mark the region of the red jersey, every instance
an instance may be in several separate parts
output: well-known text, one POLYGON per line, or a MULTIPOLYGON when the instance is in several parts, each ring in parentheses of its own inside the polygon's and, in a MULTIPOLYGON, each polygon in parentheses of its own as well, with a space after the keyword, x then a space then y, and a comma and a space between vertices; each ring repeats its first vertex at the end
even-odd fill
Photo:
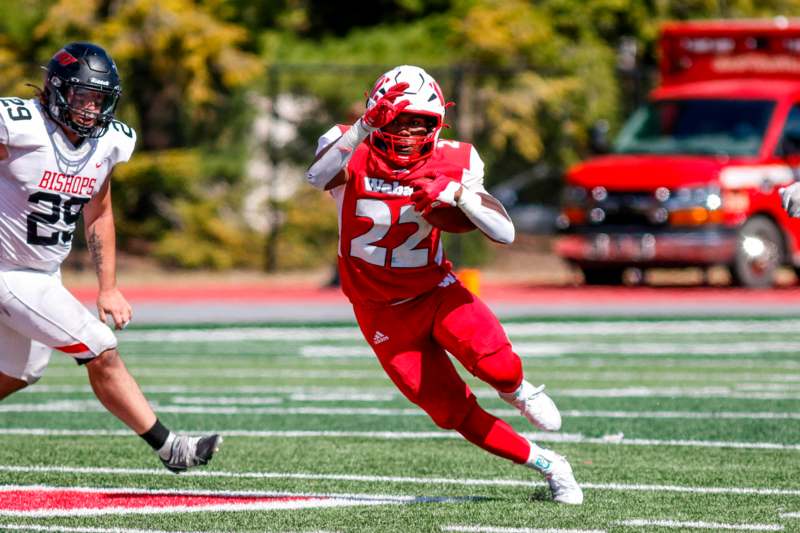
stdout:
MULTIPOLYGON (((369 148, 365 141, 355 151, 347 166, 349 181, 329 191, 337 201, 339 224, 339 248, 338 257, 341 285, 344 293, 353 303, 379 305, 393 303, 414 297, 429 291, 437 286, 452 283, 452 266, 445 256, 440 237, 440 230, 428 223, 415 208, 409 198, 413 190, 407 179, 408 171, 399 173, 387 167, 369 148)), ((447 140, 439 140, 434 154, 414 169, 415 173, 422 169, 434 169, 447 175, 475 192, 483 192, 483 164, 476 151, 470 144, 447 140)), ((341 135, 348 126, 336 126, 321 138, 318 151, 341 135)))

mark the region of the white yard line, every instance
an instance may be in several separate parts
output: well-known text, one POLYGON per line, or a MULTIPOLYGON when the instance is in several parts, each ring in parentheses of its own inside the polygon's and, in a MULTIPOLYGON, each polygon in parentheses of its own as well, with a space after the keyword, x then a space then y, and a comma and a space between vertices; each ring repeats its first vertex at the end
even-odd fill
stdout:
MULTIPOLYGON (((538 442, 611 445, 649 446, 653 447, 664 446, 672 446, 696 448, 719 448, 800 451, 800 444, 789 444, 765 442, 712 441, 694 440, 667 440, 626 438, 621 434, 611 434, 601 437, 585 437, 580 434, 556 433, 522 433, 526 438, 538 442)), ((227 437, 260 438, 345 438, 395 440, 462 439, 460 435, 454 432, 437 431, 425 432, 325 431, 303 430, 264 431, 227 429, 220 432, 227 437)), ((131 436, 132 432, 125 430, 81 430, 37 428, 0 428, 0 435, 57 436, 131 436)), ((213 430, 194 430, 199 433, 205 433, 213 430)))
MULTIPOLYGON (((623 359, 605 358, 591 358, 576 357, 572 358, 565 358, 551 364, 566 367, 588 367, 592 368, 615 367, 623 368, 632 367, 640 367, 649 369, 662 368, 668 370, 679 366, 683 369, 737 370, 742 371, 750 369, 763 369, 765 365, 763 359, 758 357, 750 358, 741 357, 721 359, 716 357, 705 358, 701 357, 694 357, 690 359, 682 358, 658 358, 644 357, 639 359, 632 357, 623 359)), ((800 370, 800 359, 792 358, 790 354, 789 358, 771 358, 769 364, 770 370, 800 370)))
POLYGON ((35 531, 61 533, 158 533, 209 533, 207 532, 192 532, 171 530, 169 531, 149 529, 112 528, 106 527, 101 528, 83 527, 51 526, 47 526, 27 524, 16 524, 0 523, 0 531, 35 531))
MULTIPOLYGON (((211 379, 224 378, 242 380, 262 379, 273 380, 287 378, 307 381, 314 379, 335 381, 343 379, 352 380, 361 380, 370 379, 381 382, 389 380, 376 362, 374 369, 352 370, 294 368, 227 368, 221 369, 213 367, 178 367, 166 365, 150 366, 137 368, 132 372, 138 377, 147 377, 185 380, 190 378, 211 379)), ((800 384, 800 373, 790 372, 763 374, 754 374, 751 370, 743 369, 739 372, 730 369, 714 372, 706 372, 688 371, 684 372, 652 371, 631 371, 587 370, 583 369, 579 371, 571 370, 549 370, 546 374, 548 381, 563 381, 568 383, 587 382, 595 383, 612 382, 639 382, 644 381, 670 383, 679 382, 684 384, 717 382, 723 384, 731 382, 743 382, 756 379, 763 383, 788 384, 800 384)), ((71 367, 49 368, 48 377, 74 377, 77 371, 71 367)))
MULTIPOLYGON (((0 523, 0 531, 35 531, 59 533, 214 533, 207 530, 193 532, 172 530, 166 531, 162 530, 146 529, 112 528, 105 527, 101 528, 83 527, 49 526, 22 524, 6 524, 0 523)), ((328 531, 317 530, 306 533, 333 533, 328 531)))
MULTIPOLYGON (((375 379, 387 379, 382 370, 376 366, 375 370, 329 370, 291 369, 249 369, 245 368, 237 369, 207 367, 209 368, 179 368, 164 366, 150 366, 136 369, 132 372, 136 377, 146 377, 178 379, 197 378, 259 379, 291 378, 300 379, 326 379, 335 380, 348 379, 352 380, 375 379)), ((54 368, 47 371, 48 377, 72 377, 76 375, 73 368, 54 368)))
POLYGON ((616 522, 614 524, 630 527, 660 527, 684 529, 700 529, 723 530, 750 531, 784 531, 784 526, 777 524, 730 524, 711 522, 695 521, 655 520, 641 519, 633 519, 616 522))
POLYGON ((606 530, 590 529, 592 530, 582 529, 569 529, 547 528, 516 528, 476 525, 449 525, 440 527, 441 531, 446 532, 473 533, 606 533, 606 530))
POLYGON ((284 327, 253 327, 255 328, 169 329, 157 329, 138 331, 134 330, 118 332, 118 336, 121 341, 143 342, 211 342, 252 341, 275 341, 284 342, 288 339, 293 342, 300 342, 334 340, 350 340, 363 338, 357 327, 288 328, 284 327))
MULTIPOLYGON (((757 355, 771 353, 800 353, 800 342, 774 341, 764 341, 721 343, 699 343, 671 338, 668 342, 629 342, 621 343, 614 342, 606 344, 595 342, 514 342, 514 351, 524 358, 549 357, 557 357, 580 354, 592 354, 638 356, 691 355, 720 356, 747 354, 757 355)), ((308 358, 375 358, 372 350, 367 346, 302 345, 299 352, 301 356, 308 358)))
MULTIPOLYGON (((232 394, 290 394, 293 401, 341 401, 351 399, 355 401, 389 400, 402 397, 395 388, 320 386, 168 386, 151 385, 142 387, 147 394, 209 394, 213 393, 232 394)), ((556 397, 613 398, 666 397, 678 399, 685 398, 720 398, 766 400, 800 400, 800 393, 740 391, 754 385, 767 386, 767 384, 734 383, 729 386, 697 387, 655 387, 635 386, 620 388, 577 388, 548 390, 556 397)), ((92 389, 88 386, 58 385, 37 385, 24 389, 16 394, 25 395, 31 394, 72 393, 85 393, 93 396, 92 389)), ((473 391, 478 398, 497 398, 496 392, 484 389, 473 391)))
MULTIPOLYGON (((706 336, 713 334, 727 334, 731 335, 776 333, 793 335, 800 331, 800 320, 794 319, 784 320, 777 319, 764 321, 744 320, 686 320, 664 321, 618 321, 528 322, 503 324, 506 331, 510 336, 565 336, 569 337, 607 335, 681 335, 696 334, 706 336)), ((357 327, 345 326, 341 327, 298 328, 276 327, 168 329, 130 330, 117 334, 122 341, 139 342, 219 342, 264 340, 285 342, 287 338, 297 342, 362 339, 361 334, 357 327)))
MULTIPOLYGON (((772 374, 756 374, 746 368, 739 371, 732 369, 727 370, 699 372, 695 370, 690 372, 644 371, 576 371, 551 370, 546 372, 546 378, 550 381, 563 381, 567 383, 585 381, 600 383, 608 381, 613 382, 640 382, 644 381, 665 383, 678 382, 690 386, 693 382, 702 383, 711 383, 716 382, 723 386, 731 382, 738 385, 740 383, 749 384, 751 380, 757 380, 761 383, 767 384, 792 385, 796 387, 800 384, 800 373, 792 372, 787 372, 772 374)), ((797 392, 800 388, 795 388, 797 392)))
POLYGON ((700 412, 674 411, 600 411, 562 410, 561 414, 565 417, 594 418, 645 418, 668 419, 739 419, 762 420, 800 420, 800 413, 794 412, 700 412))
MULTIPOLYGON (((750 357, 722 358, 715 356, 704 357, 700 355, 690 358, 680 357, 681 352, 677 352, 675 357, 627 356, 623 358, 605 357, 601 354, 597 357, 575 356, 564 356, 547 363, 562 370, 581 368, 601 369, 607 367, 623 369, 627 368, 646 369, 650 371, 657 369, 671 370, 677 367, 684 369, 701 369, 721 372, 730 370, 742 372, 754 369, 763 370, 765 366, 763 357, 756 356, 750 357)), ((151 349, 146 352, 128 348, 123 349, 124 355, 127 359, 142 358, 137 363, 146 364, 157 358, 160 365, 166 359, 172 364, 183 368, 197 366, 199 361, 218 363, 219 355, 223 354, 228 359, 241 355, 236 361, 238 365, 247 365, 261 357, 274 357, 276 361, 298 363, 295 349, 278 355, 270 354, 261 347, 258 352, 244 353, 238 350, 225 351, 216 346, 211 353, 180 353, 164 351, 153 352, 151 349)), ((770 358, 769 369, 773 371, 787 370, 800 371, 800 359, 793 359, 794 351, 783 358, 774 357, 770 358)), ((317 364, 329 368, 348 365, 362 364, 362 361, 352 361, 345 358, 322 358, 317 364)), ((67 360, 56 358, 56 363, 67 360)), ((371 356, 376 365, 378 360, 371 356)), ((308 364, 302 361, 298 364, 308 364)), ((60 365, 64 367, 71 365, 60 365)))
POLYGON ((800 399, 800 393, 768 392, 752 392, 735 390, 743 384, 737 383, 730 386, 692 387, 658 387, 634 386, 619 388, 575 388, 553 391, 553 397, 612 398, 631 398, 640 397, 649 398, 658 397, 679 399, 684 398, 722 398, 760 400, 795 400, 800 399))
POLYGON ((171 402, 180 404, 201 405, 271 405, 280 404, 284 402, 283 398, 273 397, 256 397, 248 396, 232 397, 210 396, 176 396, 169 399, 171 402))
MULTIPOLYGON (((467 479, 459 478, 378 476, 370 475, 267 472, 242 472, 201 470, 193 470, 180 475, 184 477, 226 478, 318 480, 373 483, 430 484, 443 484, 459 486, 517 486, 526 487, 547 485, 543 480, 533 478, 526 480, 500 479, 467 479)), ((800 489, 779 489, 732 487, 699 487, 667 485, 621 484, 611 483, 580 483, 583 489, 646 492, 666 492, 700 494, 727 494, 773 496, 800 496, 800 489)), ((118 475, 175 476, 165 469, 149 469, 49 466, 22 466, 0 465, 0 471, 22 473, 92 474, 118 475)), ((408 496, 394 496, 399 499, 408 496)), ((380 496, 387 499, 391 496, 380 496)))
POLYGON ((759 355, 769 353, 800 353, 800 342, 770 341, 737 342, 729 343, 699 343, 677 339, 670 339, 669 341, 655 342, 636 342, 612 343, 604 344, 590 341, 581 343, 514 342, 514 350, 522 357, 558 356, 572 354, 637 355, 661 356, 666 355, 694 355, 721 356, 745 354, 759 355))
MULTIPOLYGON (((237 407, 237 405, 269 404, 282 403, 279 398, 220 398, 214 397, 196 398, 176 397, 172 401, 190 405, 170 405, 165 402, 153 402, 159 412, 238 415, 260 414, 285 416, 302 415, 333 416, 353 416, 424 417, 428 415, 418 408, 347 407, 319 407, 315 406, 295 407, 237 407)), ((638 419, 643 418, 666 419, 770 420, 800 420, 800 412, 723 412, 681 411, 562 410, 562 417, 589 418, 638 419)), ((85 400, 57 400, 41 403, 0 403, 0 412, 102 412, 106 409, 97 401, 93 399, 85 400)), ((516 409, 490 409, 497 416, 511 417, 520 414, 516 409)))
POLYGON ((774 333, 797 334, 800 330, 800 320, 795 319, 775 320, 688 320, 646 321, 607 321, 533 322, 505 323, 504 328, 509 335, 532 336, 556 335, 560 336, 601 335, 681 335, 696 334, 706 336, 713 334, 759 334, 774 333))

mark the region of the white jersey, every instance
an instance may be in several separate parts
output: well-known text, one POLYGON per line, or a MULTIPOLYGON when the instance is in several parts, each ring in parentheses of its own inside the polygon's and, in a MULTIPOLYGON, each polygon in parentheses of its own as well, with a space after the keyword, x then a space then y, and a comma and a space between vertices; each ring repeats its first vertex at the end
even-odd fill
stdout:
POLYGON ((85 139, 77 149, 72 145, 60 127, 47 116, 46 112, 37 99, 0 98, 0 144, 7 146, 9 157, 0 161, 0 269, 19 268, 51 272, 56 271, 70 251, 77 222, 83 207, 101 188, 116 164, 128 161, 132 154, 136 139, 134 130, 121 122, 113 121, 106 134, 98 139, 85 139))

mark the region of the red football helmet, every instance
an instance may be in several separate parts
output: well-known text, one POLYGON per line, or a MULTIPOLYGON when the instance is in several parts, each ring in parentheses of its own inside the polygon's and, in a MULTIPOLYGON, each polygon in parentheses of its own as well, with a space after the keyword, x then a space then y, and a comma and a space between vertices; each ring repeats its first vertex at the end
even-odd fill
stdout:
POLYGON ((403 65, 394 68, 379 77, 368 96, 366 104, 367 109, 371 109, 389 88, 404 81, 410 85, 396 101, 408 100, 410 104, 399 115, 419 115, 429 119, 426 134, 407 136, 397 135, 384 131, 386 127, 375 131, 370 135, 369 142, 378 153, 396 166, 405 167, 430 156, 435 148, 443 123, 446 105, 440 86, 426 71, 419 67, 407 65, 403 65))

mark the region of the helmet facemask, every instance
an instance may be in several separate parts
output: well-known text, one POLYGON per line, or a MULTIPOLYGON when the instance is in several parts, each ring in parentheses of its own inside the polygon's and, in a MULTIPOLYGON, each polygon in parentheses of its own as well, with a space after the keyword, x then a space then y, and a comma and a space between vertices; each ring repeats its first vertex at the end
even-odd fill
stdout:
POLYGON ((433 152, 442 125, 440 117, 432 114, 413 112, 403 112, 390 123, 379 130, 372 133, 371 142, 374 149, 387 159, 397 166, 408 166, 430 156, 433 152), (418 120, 419 126, 410 125, 414 119, 418 120))
POLYGON ((113 118, 119 96, 119 92, 76 84, 66 83, 62 80, 56 78, 48 83, 48 105, 51 115, 58 122, 81 137, 90 138, 99 138, 105 134, 113 118), (56 88, 57 82, 61 86, 56 88))

